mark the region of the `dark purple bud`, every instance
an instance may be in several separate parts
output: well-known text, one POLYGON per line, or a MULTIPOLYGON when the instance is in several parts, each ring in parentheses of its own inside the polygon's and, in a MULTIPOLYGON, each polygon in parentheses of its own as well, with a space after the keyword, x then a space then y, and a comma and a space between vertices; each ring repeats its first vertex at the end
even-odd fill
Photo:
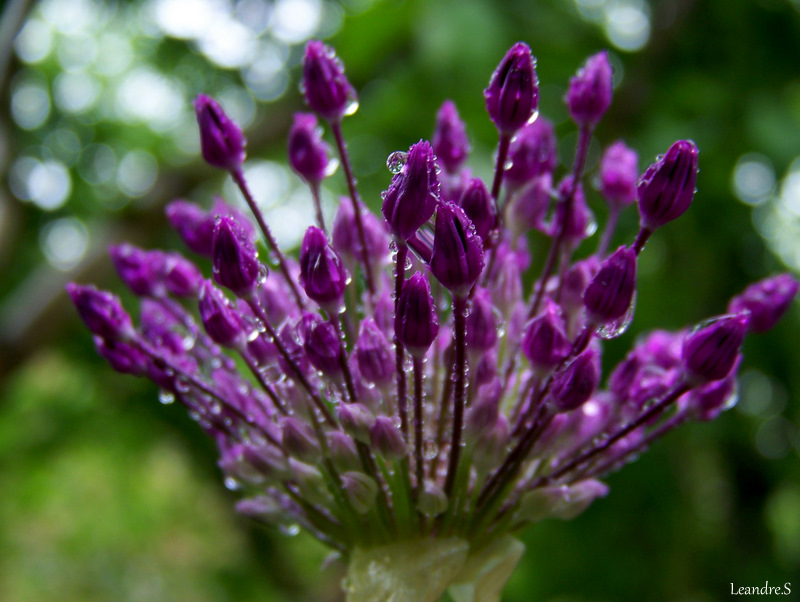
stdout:
MULTIPOLYGON (((331 233, 332 243, 335 250, 344 256, 357 260, 362 260, 361 243, 352 203, 348 197, 342 197, 333 224, 331 233)), ((382 265, 389 253, 389 240, 384 223, 361 203, 360 205, 360 214, 366 242, 367 251, 373 262, 382 265)))
POLYGON ((638 157, 636 152, 628 147, 621 141, 617 141, 606 149, 601 159, 599 189, 604 198, 612 208, 620 209, 634 203, 637 197, 638 157))
POLYGON ((163 275, 164 283, 168 292, 178 297, 195 297, 198 293, 203 280, 202 274, 195 264, 177 253, 164 254, 163 263, 163 275))
POLYGON ((566 200, 573 186, 573 179, 571 174, 563 178, 557 187, 558 202, 556 206, 552 233, 554 237, 560 228, 564 228, 564 239, 568 244, 576 245, 593 233, 595 226, 594 217, 586 202, 582 184, 578 183, 572 197, 571 209, 568 214, 566 200))
POLYGON ((256 285, 260 274, 260 265, 257 258, 257 252, 236 219, 230 216, 219 216, 214 231, 212 246, 212 271, 215 281, 240 296, 244 296, 252 292, 256 285))
POLYGON ((489 291, 483 288, 478 288, 471 301, 468 315, 466 319, 466 328, 465 341, 468 348, 472 351, 483 353, 493 348, 498 339, 497 320, 489 291))
POLYGON ((653 364, 665 370, 668 370, 679 367, 681 364, 683 342, 685 337, 685 332, 670 332, 663 330, 655 330, 648 334, 647 338, 636 346, 635 351, 640 358, 645 363, 653 364))
POLYGON ((498 365, 497 367, 498 360, 496 351, 493 348, 480 356, 475 367, 475 386, 480 387, 493 381, 497 375, 498 365))
POLYGON ((592 279, 600 268, 600 259, 595 255, 591 255, 585 259, 577 262, 566 272, 563 280, 561 292, 561 304, 567 312, 583 307, 583 296, 586 289, 592 279))
POLYGON ((416 357, 422 357, 436 338, 439 330, 438 316, 428 281, 421 272, 417 272, 404 283, 397 305, 395 317, 395 333, 399 342, 405 346, 409 353, 416 357))
POLYGON ((341 366, 339 362, 340 342, 336 330, 330 322, 318 322, 311 330, 305 339, 304 348, 310 362, 316 369, 329 376, 341 373, 341 366))
POLYGON ((399 428, 395 424, 391 417, 383 416, 379 416, 375 418, 375 422, 370 430, 370 439, 371 447, 379 454, 389 460, 398 460, 406 456, 407 452, 406 446, 399 428))
POLYGON ((296 113, 288 138, 288 150, 289 162, 293 170, 309 183, 315 184, 320 182, 327 176, 330 162, 328 145, 322 139, 321 132, 315 115, 306 113, 296 113))
POLYGON ((551 370, 567 357, 571 349, 571 345, 564 330, 563 320, 560 315, 559 307, 550 299, 546 299, 544 311, 538 316, 530 321, 525 329, 522 341, 522 351, 536 371, 547 372, 551 370))
POLYGON ((213 341, 225 347, 241 347, 245 342, 245 334, 244 325, 240 314, 229 302, 222 291, 214 287, 210 281, 204 281, 201 287, 199 298, 199 315, 206 331, 213 341))
POLYGON ((337 415, 343 430, 357 441, 368 444, 370 441, 370 431, 375 423, 375 417, 369 409, 363 405, 358 403, 353 403, 349 404, 339 404, 337 407, 337 415))
POLYGON ((300 420, 289 417, 285 417, 281 420, 282 434, 282 443, 287 452, 298 459, 309 462, 314 462, 319 456, 320 449, 319 444, 311 427, 306 423, 300 420))
POLYGON ((326 309, 337 310, 342 301, 347 282, 349 277, 338 254, 329 244, 323 231, 315 226, 310 226, 305 233, 300 250, 300 280, 308 297, 326 309))
POLYGON ((685 368, 692 381, 701 383, 724 379, 732 370, 738 359, 741 346, 748 328, 749 315, 745 313, 723 316, 700 328, 691 333, 685 338, 682 351, 682 356, 685 368))
POLYGON ((91 332, 107 340, 114 341, 127 341, 134 337, 134 329, 130 316, 124 310, 118 297, 109 292, 97 290, 94 286, 84 286, 73 283, 67 283, 66 289, 80 316, 91 332))
POLYGON ((432 257, 430 263, 431 271, 441 284, 455 295, 466 295, 478 279, 484 266, 483 255, 483 245, 472 224, 461 208, 449 203, 441 203, 437 209, 432 257))
POLYGON ((311 40, 306 46, 303 62, 303 75, 302 86, 308 105, 326 120, 332 122, 340 120, 343 116, 351 114, 357 109, 356 93, 344 74, 344 67, 332 48, 317 40, 311 40))
POLYGON ((211 256, 214 227, 214 218, 205 211, 195 204, 181 199, 177 199, 169 203, 166 207, 165 213, 170 224, 177 232, 185 244, 194 252, 204 256, 211 256))
POLYGON ((109 362, 113 369, 121 373, 141 376, 147 373, 148 365, 148 357, 136 348, 120 341, 106 340, 99 336, 95 336, 94 341, 98 354, 109 362))
POLYGON ((429 142, 421 140, 409 148, 405 163, 399 172, 393 176, 390 186, 383 194, 382 212, 393 234, 403 240, 407 240, 424 224, 430 219, 436 208, 440 190, 434 154, 429 142))
POLYGON ((625 359, 618 364, 610 374, 608 382, 608 388, 618 401, 622 401, 628 399, 633 384, 644 364, 635 350, 627 355, 625 359))
POLYGON ((445 100, 437 114, 436 127, 432 141, 432 145, 437 159, 447 172, 453 174, 457 173, 469 154, 470 148, 464 123, 460 118, 455 105, 451 100, 445 100))
MULTIPOLYGON (((288 321, 282 326, 279 332, 279 338, 282 344, 293 363, 303 375, 307 375, 309 370, 309 362, 303 346, 303 340, 305 333, 298 333, 297 331, 302 329, 302 318, 295 323, 288 321)), ((279 358, 279 364, 282 372, 294 378, 296 375, 295 371, 289 363, 281 355, 279 358)))
POLYGON ((471 178, 466 186, 459 200, 458 204, 475 227, 476 232, 487 245, 490 240, 490 234, 496 223, 496 211, 495 204, 482 180, 478 178, 471 178))
POLYGON ((535 70, 535 60, 528 45, 521 41, 512 46, 494 72, 484 93, 488 113, 501 134, 511 135, 528 122, 538 108, 538 82, 535 70))
POLYGON ((579 126, 594 126, 602 117, 610 106, 612 95, 612 69, 608 61, 607 53, 603 51, 588 58, 586 62, 571 80, 565 100, 572 118, 579 126))
POLYGON ((392 381, 395 371, 394 354, 384 335, 370 316, 362 321, 356 345, 356 357, 361 376, 369 382, 379 385, 385 385, 392 381))
POLYGON ((245 158, 245 140, 240 128, 227 116, 217 101, 200 93, 194 103, 200 134, 202 154, 206 162, 215 167, 227 170, 239 169, 245 158))
POLYGON ((576 357, 567 367, 556 374, 550 392, 550 397, 556 410, 562 412, 574 410, 590 399, 598 386, 600 377, 597 353, 592 349, 588 349, 576 357))
POLYGON ((691 416, 697 420, 704 421, 713 420, 723 411, 731 407, 736 400, 738 387, 737 383, 736 370, 734 369, 730 375, 723 379, 704 384, 688 393, 687 398, 688 410, 691 416))
POLYGON ((698 158, 698 149, 693 142, 686 140, 678 140, 670 147, 666 154, 658 158, 645 172, 638 183, 637 191, 641 221, 641 227, 653 230, 679 217, 689 208, 695 192, 698 158))
POLYGON ((637 257, 635 251, 631 248, 622 246, 602 263, 600 269, 588 286, 583 297, 585 306, 589 319, 596 324, 607 324, 620 318, 626 314, 632 305, 636 286, 637 257))
POLYGON ((551 173, 556 167, 558 160, 556 152, 556 139, 552 123, 543 117, 538 117, 535 121, 524 126, 512 139, 509 149, 509 159, 510 165, 505 169, 504 181, 513 188, 520 187, 534 178, 551 173))
POLYGON ((731 299, 727 310, 732 313, 750 311, 749 331, 754 332, 763 332, 771 329, 788 310, 798 291, 798 281, 791 275, 787 273, 771 277, 750 285, 740 294, 731 299))
POLYGON ((163 296, 166 292, 160 277, 163 270, 163 254, 158 251, 148 251, 126 243, 114 245, 109 248, 110 256, 120 278, 135 294, 142 296, 163 296))
POLYGON ((513 219, 509 226, 521 234, 531 229, 546 231, 545 220, 551 202, 552 188, 552 177, 548 172, 533 179, 517 192, 511 206, 511 211, 513 219))

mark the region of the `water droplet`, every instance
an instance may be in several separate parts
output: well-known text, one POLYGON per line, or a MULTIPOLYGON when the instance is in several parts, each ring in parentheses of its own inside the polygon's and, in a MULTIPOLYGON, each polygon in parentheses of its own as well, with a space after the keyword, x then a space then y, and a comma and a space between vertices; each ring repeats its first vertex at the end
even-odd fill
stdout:
POLYGON ((387 157, 386 165, 389 171, 394 174, 397 174, 401 172, 407 161, 407 152, 401 151, 394 151, 387 157))
POLYGON ((623 334, 627 329, 631 323, 634 315, 636 300, 635 292, 631 304, 626 312, 621 317, 616 320, 598 327, 597 336, 603 339, 607 340, 615 338, 623 334))
POLYGON ((437 457, 439 451, 438 447, 434 441, 430 440, 425 440, 423 447, 423 457, 427 460, 431 460, 437 457))
MULTIPOLYGON (((175 380, 175 384, 176 388, 179 393, 184 394, 188 393, 190 389, 189 384, 187 380, 179 377, 175 380)), ((171 396, 174 401, 174 396, 167 394, 171 396)), ((162 399, 162 403, 166 403, 163 401, 162 399)), ((170 404, 171 402, 165 402, 170 404)))
POLYGON ((232 477, 225 477, 224 484, 227 489, 231 491, 238 491, 241 487, 240 483, 232 477))
MULTIPOLYGON (((262 285, 266 282, 269 272, 267 266, 263 264, 259 263, 258 274, 258 285, 262 285)), ((268 259, 272 261, 271 255, 268 259)))
POLYGON ((209 408, 211 413, 215 415, 219 415, 221 413, 222 409, 221 405, 219 402, 215 401, 210 404, 209 408))
POLYGON ((167 405, 173 403, 175 400, 175 396, 171 392, 164 390, 160 390, 158 396, 160 403, 167 405))
POLYGON ((359 101, 354 95, 349 101, 348 105, 345 108, 344 112, 344 116, 348 116, 352 115, 358 111, 359 105, 359 101))
POLYGON ((331 158, 328 162, 325 168, 324 172, 324 176, 327 177, 334 175, 338 168, 340 163, 338 158, 331 158))
POLYGON ((278 527, 280 532, 285 535, 291 537, 298 535, 300 531, 299 525, 293 523, 291 524, 283 524, 278 527))

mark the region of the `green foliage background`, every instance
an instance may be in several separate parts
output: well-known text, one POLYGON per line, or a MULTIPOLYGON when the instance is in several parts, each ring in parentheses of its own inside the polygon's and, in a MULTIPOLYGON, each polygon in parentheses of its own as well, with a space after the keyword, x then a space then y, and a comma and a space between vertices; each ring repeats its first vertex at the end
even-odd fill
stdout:
MULTIPOLYGON (((121 291, 105 258, 91 256, 70 274, 46 270, 38 243, 40 229, 50 216, 13 198, 4 181, 0 250, 0 335, 0 599, 79 601, 132 600, 267 601, 338 600, 342 566, 318 568, 328 552, 305 536, 290 537, 255 526, 232 513, 235 497, 221 485, 213 447, 179 407, 158 405, 154 385, 112 373, 94 353, 91 342, 60 290, 68 277, 121 291), (43 307, 19 335, 13 328, 21 300, 43 307)), ((691 424, 658 443, 638 461, 608 479, 612 493, 574 521, 541 523, 524 534, 527 551, 507 590, 505 601, 715 600, 728 598, 731 581, 737 586, 791 583, 794 596, 800 591, 800 425, 799 316, 796 306, 775 331, 747 341, 741 406, 710 424, 691 424)), ((769 158, 780 178, 800 152, 800 5, 787 0, 654 0, 651 5, 652 38, 640 52, 614 52, 619 80, 612 109, 597 130, 596 161, 600 147, 622 137, 640 152, 641 168, 678 137, 694 138, 701 150, 697 201, 687 214, 658 233, 643 256, 636 319, 630 332, 608 345, 607 361, 621 357, 639 333, 658 327, 678 328, 724 310, 728 298, 754 279, 785 268, 755 231, 751 208, 735 199, 731 186, 732 171, 741 155, 755 152, 769 158)), ((411 0, 376 3, 365 11, 345 4, 342 29, 331 39, 360 93, 361 109, 344 124, 365 200, 375 209, 390 177, 383 165, 387 155, 431 134, 436 110, 445 97, 455 100, 472 136, 476 173, 487 176, 496 135, 484 111, 482 92, 495 65, 513 41, 527 40, 538 58, 543 114, 557 123, 562 164, 569 164, 574 135, 560 100, 569 77, 590 53, 609 46, 600 27, 581 18, 575 4, 565 1, 411 0)), ((111 210, 94 201, 92 185, 78 181, 63 212, 78 215, 109 240, 128 238, 141 245, 181 248, 162 217, 163 203, 175 195, 206 199, 223 181, 196 158, 177 161, 163 140, 128 125, 94 122, 97 139, 132 140, 150 150, 159 162, 159 178, 143 202, 111 210)), ((183 41, 161 38, 135 50, 161 69, 179 69, 192 93, 239 82, 237 73, 213 68, 183 41)), ((273 102, 260 103, 248 132, 250 156, 284 161, 284 138, 293 111, 304 109, 294 68, 287 93, 273 102)), ((10 86, 5 86, 1 114, 6 125, 2 173, 39 135, 16 128, 9 117, 10 86)), ((637 220, 632 213, 623 220, 619 242, 633 237, 637 220)), ((603 208, 596 196, 589 199, 602 222, 603 208)), ((42 72, 52 78, 59 66, 45 65, 42 72)), ((130 5, 113 5, 120 19, 130 5)), ((9 79, 23 66, 12 60, 9 79)), ((333 188, 345 189, 338 173, 333 188)))

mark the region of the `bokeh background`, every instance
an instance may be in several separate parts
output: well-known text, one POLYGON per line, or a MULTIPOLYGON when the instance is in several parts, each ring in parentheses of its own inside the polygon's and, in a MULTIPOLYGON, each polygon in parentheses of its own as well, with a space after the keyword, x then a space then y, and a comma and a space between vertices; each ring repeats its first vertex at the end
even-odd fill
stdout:
MULTIPOLYGON (((575 137, 561 100, 569 77, 589 54, 608 47, 615 69, 615 102, 598 130, 589 163, 596 164, 601 147, 621 137, 639 150, 642 169, 677 137, 693 138, 701 150, 697 200, 687 215, 657 233, 642 257, 637 314, 630 332, 608 345, 607 361, 620 358, 639 334, 656 327, 679 328, 724 310, 727 300, 749 281, 780 270, 800 270, 800 8, 799 0, 442 0, 150 0, 139 2, 88 0, 6 0, 0 25, 0 599, 10 601, 338 601, 342 566, 320 567, 328 552, 309 538, 261 528, 233 514, 234 495, 221 484, 213 446, 179 407, 159 405, 154 384, 114 374, 95 354, 62 289, 67 280, 92 281, 124 295, 104 251, 109 243, 125 239, 145 247, 181 248, 162 215, 165 202, 179 196, 208 204, 215 193, 237 200, 226 178, 201 164, 190 100, 200 91, 215 95, 246 129, 249 141, 248 175, 283 245, 294 246, 312 215, 307 193, 285 165, 285 137, 293 112, 304 109, 297 81, 303 43, 322 36, 336 47, 361 98, 360 110, 343 124, 365 199, 374 208, 390 178, 385 156, 432 133, 435 112, 444 97, 455 100, 470 131, 475 172, 488 177, 496 135, 484 111, 482 89, 507 47, 525 39, 538 57, 542 114, 556 122, 562 166, 570 163, 575 137)), ((715 600, 728 598, 731 586, 791 583, 793 596, 800 592, 800 313, 796 305, 775 331, 746 341, 739 405, 711 424, 692 424, 672 434, 623 471, 608 478, 612 492, 573 522, 543 522, 525 533, 527 551, 507 590, 504 601, 715 600)), ((337 173, 324 193, 330 212, 345 183, 337 173)), ((624 217, 618 241, 633 237, 637 218, 632 212, 624 217)), ((604 209, 595 193, 589 200, 602 223, 604 209)))

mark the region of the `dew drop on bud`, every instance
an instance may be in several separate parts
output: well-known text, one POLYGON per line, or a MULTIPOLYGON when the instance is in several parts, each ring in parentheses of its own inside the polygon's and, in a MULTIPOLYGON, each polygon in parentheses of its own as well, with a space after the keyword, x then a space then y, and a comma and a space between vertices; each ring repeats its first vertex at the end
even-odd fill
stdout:
POLYGON ((171 392, 164 390, 160 390, 158 396, 160 403, 167 405, 173 403, 175 400, 175 396, 171 392))
POLYGON ((401 151, 395 151, 388 156, 386 163, 388 170, 393 174, 399 174, 407 161, 407 152, 401 151))
POLYGON ((627 330, 631 323, 634 315, 636 298, 634 293, 631 304, 626 312, 618 319, 600 326, 596 332, 597 336, 602 339, 609 340, 621 336, 627 330))

